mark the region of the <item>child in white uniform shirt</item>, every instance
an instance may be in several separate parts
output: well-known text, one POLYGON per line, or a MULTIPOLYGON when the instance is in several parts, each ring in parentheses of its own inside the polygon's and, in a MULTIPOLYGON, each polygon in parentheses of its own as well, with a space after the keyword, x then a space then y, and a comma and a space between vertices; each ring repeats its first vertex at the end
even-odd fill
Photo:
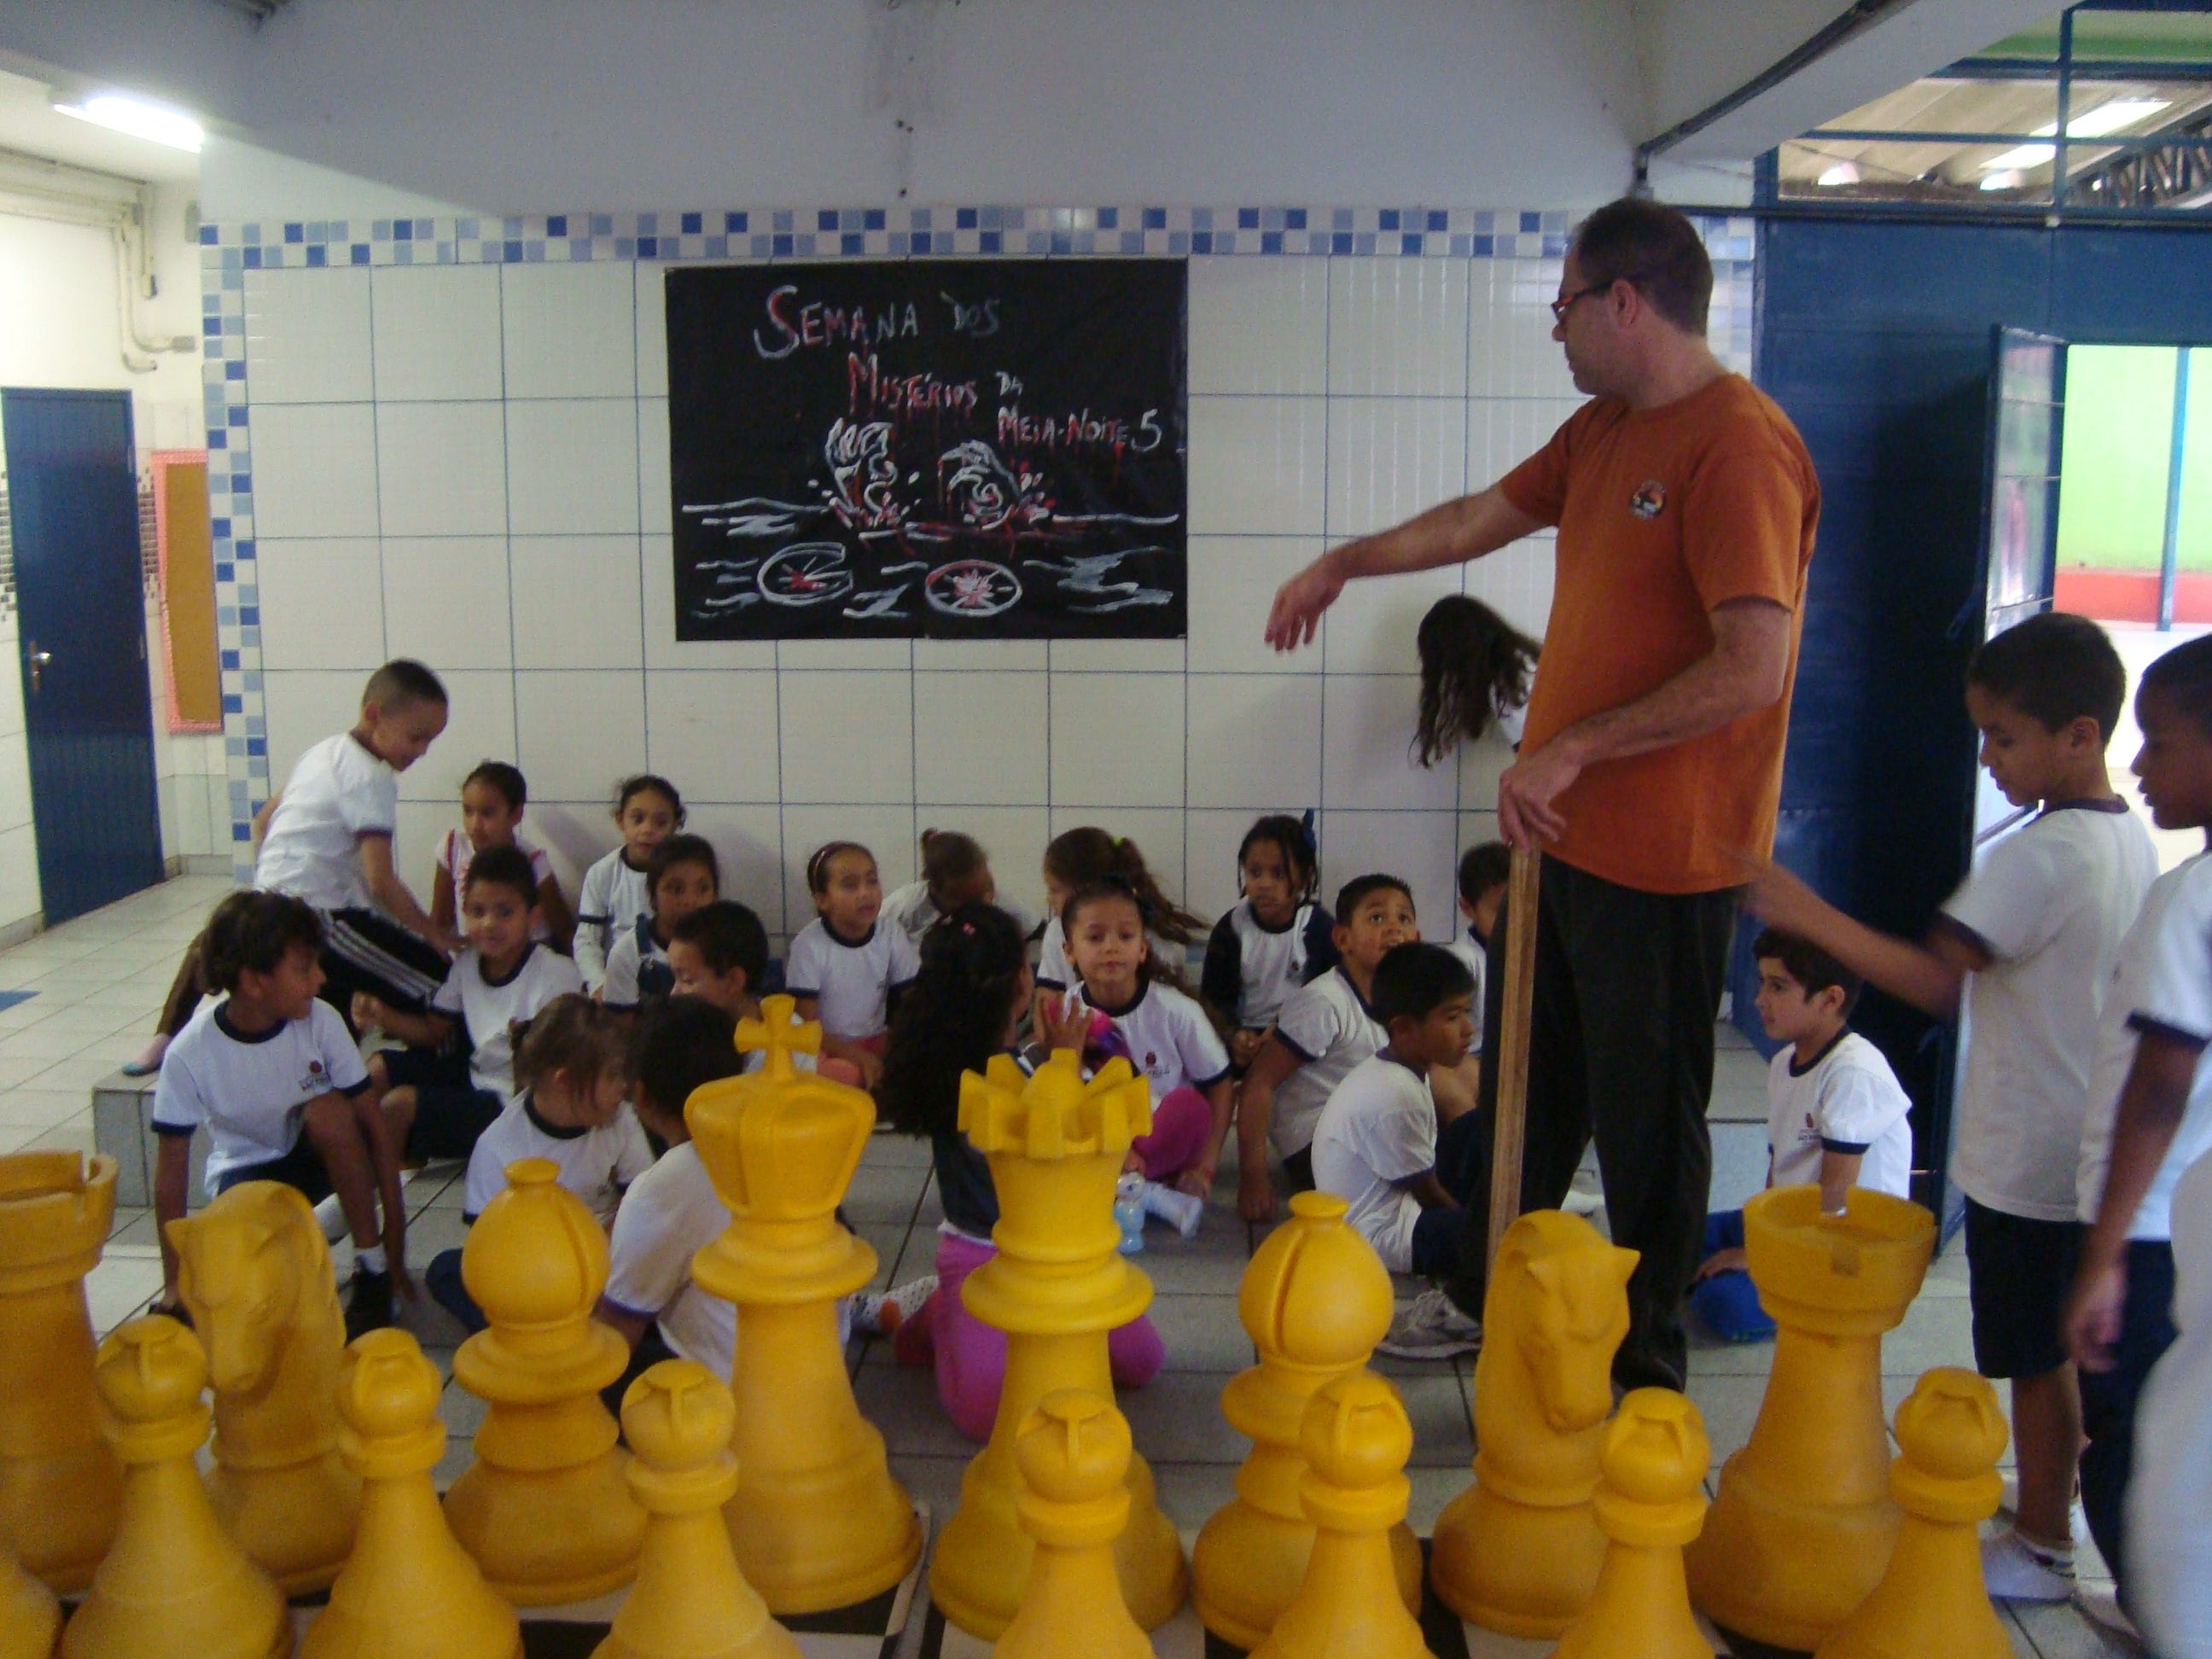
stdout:
POLYGON ((1484 1043, 1485 1001, 1489 945, 1510 883, 1511 853, 1506 842, 1492 841, 1467 848, 1459 863, 1456 879, 1456 902, 1463 930, 1448 946, 1468 967, 1474 983, 1473 1034, 1466 1057, 1455 1066, 1436 1068, 1430 1079, 1446 1121, 1475 1107, 1480 1093, 1480 1057, 1484 1043))
POLYGON ((1041 866, 1048 915, 1040 941, 1032 1004, 1033 1022, 1046 994, 1056 996, 1074 988, 1077 977, 1067 954, 1062 917, 1068 899, 1079 890, 1110 878, 1124 883, 1146 906, 1152 970, 1182 989, 1188 944, 1206 927, 1201 919, 1172 902, 1147 868, 1141 850, 1132 841, 1094 826, 1081 826, 1061 833, 1048 844, 1041 866))
POLYGON ((598 997, 607 1008, 626 1017, 634 1013, 646 999, 667 995, 674 981, 666 950, 674 927, 688 915, 719 896, 719 863, 712 845, 702 837, 689 835, 670 836, 655 848, 648 863, 647 883, 650 915, 641 918, 616 939, 608 955, 598 997))
POLYGON ((1295 992, 1336 964, 1333 916, 1315 902, 1318 877, 1310 832, 1300 819, 1279 814, 1261 817, 1247 831, 1237 853, 1241 902, 1218 920, 1209 939, 1200 982, 1202 999, 1230 1032, 1231 1055, 1240 1074, 1249 1066, 1284 1005, 1295 992))
POLYGON ((607 955, 614 942, 652 911, 646 875, 653 849, 685 823, 685 809, 672 783, 655 775, 641 774, 625 779, 617 788, 613 816, 623 842, 586 869, 579 896, 574 952, 586 990, 598 994, 605 975, 607 955))
POLYGON ((523 774, 511 763, 487 760, 471 771, 461 788, 463 825, 442 837, 434 860, 431 910, 433 924, 451 933, 458 921, 470 863, 477 852, 495 846, 516 846, 526 853, 538 883, 537 909, 532 923, 532 938, 565 951, 570 948, 575 925, 547 854, 541 848, 523 846, 516 835, 526 809, 527 787, 523 774))
POLYGON ((884 897, 877 925, 902 932, 918 952, 925 933, 943 916, 970 902, 993 904, 1018 915, 998 897, 987 851, 973 837, 957 831, 926 829, 920 838, 921 878, 896 889, 884 897))
POLYGON ((819 1019, 823 1031, 823 1053, 854 1063, 871 1088, 879 1074, 892 998, 915 975, 920 963, 913 945, 900 928, 878 925, 883 894, 876 862, 868 848, 851 842, 830 842, 815 851, 806 864, 805 878, 819 915, 791 940, 785 980, 802 1019, 819 1019))

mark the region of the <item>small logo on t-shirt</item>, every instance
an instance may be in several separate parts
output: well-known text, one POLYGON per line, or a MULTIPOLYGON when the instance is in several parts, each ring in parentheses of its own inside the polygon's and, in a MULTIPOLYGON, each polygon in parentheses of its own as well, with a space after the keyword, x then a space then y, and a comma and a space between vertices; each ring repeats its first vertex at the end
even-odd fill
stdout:
POLYGON ((1159 1060, 1156 1052, 1147 1051, 1144 1062, 1144 1068, 1149 1075, 1159 1070, 1159 1060))
POLYGON ((1648 480, 1638 488, 1632 495, 1629 505, 1631 513, 1636 517, 1647 521, 1655 519, 1663 511, 1667 498, 1665 487, 1661 481, 1648 480))

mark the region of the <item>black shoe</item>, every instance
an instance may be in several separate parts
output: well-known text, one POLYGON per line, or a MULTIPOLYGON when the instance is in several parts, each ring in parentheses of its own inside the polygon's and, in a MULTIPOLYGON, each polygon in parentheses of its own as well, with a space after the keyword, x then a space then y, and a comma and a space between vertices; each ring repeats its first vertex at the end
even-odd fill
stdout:
POLYGON ((356 1266, 350 1283, 344 1314, 346 1338, 350 1342, 367 1332, 392 1326, 394 1322, 393 1285, 390 1273, 374 1273, 356 1266))

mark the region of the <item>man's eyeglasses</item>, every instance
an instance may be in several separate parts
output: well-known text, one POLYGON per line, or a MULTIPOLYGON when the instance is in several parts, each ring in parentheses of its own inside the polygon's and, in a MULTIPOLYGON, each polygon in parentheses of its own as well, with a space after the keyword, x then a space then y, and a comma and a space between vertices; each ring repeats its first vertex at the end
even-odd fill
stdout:
POLYGON ((1563 325, 1568 313, 1575 304, 1583 298, 1606 291, 1620 282, 1632 280, 1637 273, 1625 273, 1605 282, 1588 285, 1548 303, 1557 325, 1563 325))

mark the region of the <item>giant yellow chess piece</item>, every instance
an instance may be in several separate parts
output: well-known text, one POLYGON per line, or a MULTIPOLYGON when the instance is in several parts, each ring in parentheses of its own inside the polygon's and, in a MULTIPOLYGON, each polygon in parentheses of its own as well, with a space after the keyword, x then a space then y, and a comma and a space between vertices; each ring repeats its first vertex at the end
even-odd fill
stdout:
POLYGON ((1878 1587, 1817 1650, 1816 1659, 2004 1659, 2014 1650, 1987 1594, 1981 1570, 1977 1531, 2001 1502, 2002 1483, 1996 1467, 2008 1435, 1990 1382, 1970 1370, 1940 1367, 1925 1373, 1895 1416, 1899 1455, 1890 1468, 1891 1489, 1905 1516, 1888 1566, 1878 1587))
POLYGON ((64 1596, 84 1590, 114 1535, 122 1486, 121 1465, 100 1429, 93 1378, 94 1342, 82 1281, 99 1260, 112 1219, 117 1164, 112 1158, 42 1151, 0 1157, 0 1533, 9 1539, 25 1568, 64 1596))
POLYGON ((166 1231, 181 1261, 178 1289, 206 1352, 214 1393, 214 1468, 206 1474, 209 1496, 225 1529, 289 1595, 327 1589, 352 1551, 360 1502, 360 1483, 338 1458, 335 1386, 346 1340, 328 1248, 311 1206, 296 1189, 275 1182, 247 1182, 228 1189, 196 1216, 169 1222, 166 1231))
POLYGON ((507 1167, 508 1187, 493 1196, 471 1229, 462 1255, 463 1279, 489 1326, 465 1341, 453 1358, 454 1379, 490 1407, 474 1439, 475 1461, 448 1489, 444 1510, 455 1537, 477 1561, 492 1588, 519 1607, 588 1600, 627 1584, 635 1574, 647 1518, 625 1483, 617 1425, 598 1392, 623 1373, 629 1358, 621 1335, 591 1317, 610 1270, 608 1238, 581 1200, 558 1183, 558 1168, 550 1160, 529 1158, 507 1167))
MULTIPOLYGON (((1150 1129, 1150 1085, 1117 1057, 1086 1084, 1073 1051, 1060 1051, 1026 1080, 1010 1057, 994 1056, 986 1074, 963 1077, 958 1127, 989 1162, 1001 1213, 993 1234, 998 1254, 966 1279, 962 1294, 970 1313, 1009 1337, 1004 1382, 990 1440, 964 1471, 958 1507, 935 1546, 929 1575, 933 1598, 949 1620, 975 1636, 995 1640, 1011 1621, 1029 1576, 1032 1543, 1018 1522, 1017 1437, 1034 1408, 1055 1390, 1075 1389, 1113 1400, 1106 1334, 1140 1314, 1152 1300, 1151 1284, 1118 1253, 1119 1229, 1112 1216, 1114 1189, 1133 1139, 1150 1129)), ((1147 1630, 1165 1623, 1183 1603, 1187 1581, 1178 1535, 1158 1507, 1151 1468, 1139 1455, 1129 1464, 1130 1522, 1115 1544, 1115 1565, 1129 1612, 1147 1630)))
POLYGON ((1475 1370, 1474 1484, 1441 1511, 1431 1546, 1431 1578, 1439 1597, 1463 1618, 1492 1631, 1522 1638, 1559 1638, 1589 1603, 1604 1558, 1606 1542, 1594 1509, 1605 1419, 1613 1408, 1610 1365, 1629 1325, 1626 1287, 1638 1254, 1609 1245, 1585 1220, 1555 1211, 1539 1211, 1517 1218, 1503 1240, 1486 1290, 1483 1347, 1475 1370))
MULTIPOLYGON (((1233 1646, 1257 1648, 1298 1591, 1313 1545, 1315 1528, 1303 1510, 1299 1485, 1307 1469, 1299 1439, 1307 1404, 1326 1383, 1363 1367, 1389 1325, 1394 1306, 1389 1274, 1370 1246, 1346 1224, 1346 1200, 1314 1191, 1291 1199, 1291 1220, 1271 1233, 1249 1264, 1239 1287, 1239 1316, 1260 1355, 1260 1364, 1232 1378, 1221 1396, 1224 1414, 1255 1443, 1237 1478, 1237 1496, 1208 1519, 1194 1542, 1191 1566, 1195 1607, 1206 1628, 1233 1646)), ((1419 1543, 1402 1522, 1389 1534, 1398 1583, 1409 1611, 1419 1613, 1423 1565, 1419 1543)))
POLYGON ((0 1659, 52 1659, 62 1624, 59 1604, 52 1591, 19 1564, 4 1538, 0 1536, 0 1659))
POLYGON ((116 1540, 64 1633, 60 1659, 283 1659, 293 1650, 293 1626, 283 1593, 220 1527, 194 1462, 209 1433, 211 1414, 201 1399, 209 1368, 194 1334, 172 1318, 149 1316, 131 1320, 111 1334, 97 1352, 96 1379, 107 1432, 126 1471, 116 1540))
POLYGON ((1125 1528, 1131 1510, 1126 1470, 1133 1447, 1126 1421, 1107 1401, 1084 1391, 1063 1390, 1048 1395, 1030 1414, 1017 1441, 1017 1457, 1025 1485, 1016 1504, 1022 1524, 1035 1545, 1028 1586, 1011 1624, 992 1650, 992 1659, 1151 1659, 1154 1648, 1122 1599, 1111 1547, 1125 1528))
POLYGON ((1769 1382, 1749 1442, 1723 1465, 1715 1504, 1686 1560, 1693 1601, 1720 1626, 1778 1647, 1810 1651, 1841 1624, 1881 1580, 1902 1516, 1890 1492, 1880 1390, 1881 1334, 1899 1323, 1920 1285, 1934 1245, 1934 1218, 1922 1206, 1885 1194, 1854 1188, 1843 1216, 1823 1216, 1816 1186, 1771 1188, 1752 1199, 1743 1211, 1749 1273, 1779 1332, 1769 1382))
POLYGON ((725 1235, 694 1256, 693 1278, 702 1289, 736 1304, 738 1332, 732 1376, 738 1486, 726 1510, 737 1559, 745 1577, 777 1614, 806 1613, 859 1602, 897 1583, 917 1561, 923 1540, 909 1495, 890 1474, 883 1436, 859 1413, 836 1322, 837 1300, 876 1278, 878 1256, 834 1217, 873 1128, 874 1104, 863 1091, 793 1067, 791 1048, 818 1049, 819 1025, 793 1026, 790 997, 768 997, 761 1019, 740 1023, 738 1048, 767 1052, 763 1071, 704 1085, 690 1097, 685 1116, 702 1160, 732 1219, 725 1235))
POLYGON ((1713 1650, 1691 1611, 1682 1561, 1682 1548, 1697 1535, 1707 1507, 1700 1486, 1711 1462, 1711 1447, 1698 1413, 1685 1395, 1670 1389, 1647 1388, 1627 1394, 1604 1434, 1601 1483, 1594 1502, 1599 1524, 1610 1540, 1592 1600, 1552 1656, 1552 1659, 1713 1659, 1713 1650))
POLYGON ((341 1454, 364 1486, 356 1550, 331 1588, 328 1605, 309 1626, 297 1651, 305 1659, 525 1659, 514 1609, 489 1588, 475 1563, 454 1540, 439 1505, 430 1472, 443 1455, 447 1437, 436 1413, 443 1382, 410 1334, 394 1328, 364 1334, 347 1349, 337 1386, 341 1454))

